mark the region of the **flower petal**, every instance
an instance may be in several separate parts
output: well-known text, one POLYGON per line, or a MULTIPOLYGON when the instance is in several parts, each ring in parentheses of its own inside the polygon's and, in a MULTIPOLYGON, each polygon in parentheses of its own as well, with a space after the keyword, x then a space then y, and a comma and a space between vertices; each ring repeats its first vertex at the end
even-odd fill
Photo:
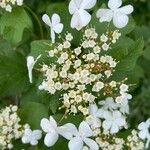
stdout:
POLYGON ((87 122, 84 121, 80 123, 79 128, 79 132, 82 136, 83 138, 90 137, 93 135, 93 132, 87 122))
POLYGON ((96 116, 96 114, 98 110, 98 108, 96 104, 91 104, 89 107, 89 111, 91 115, 96 116))
POLYGON ((46 135, 44 139, 44 144, 48 147, 50 147, 54 145, 57 141, 59 136, 58 135, 56 132, 52 132, 47 134, 46 135))
POLYGON ((138 127, 139 130, 142 130, 146 128, 146 124, 147 123, 143 122, 139 124, 138 127))
POLYGON ((81 138, 79 137, 75 137, 70 140, 68 145, 69 149, 70 150, 82 150, 83 146, 83 142, 81 138))
POLYGON ((83 0, 82 4, 81 2, 81 7, 79 8, 84 9, 90 9, 95 6, 97 0, 83 0))
POLYGON ((54 129, 49 120, 44 118, 43 120, 42 118, 40 125, 43 131, 47 133, 50 132, 52 131, 50 130, 54 130, 54 129))
POLYGON ((33 146, 35 146, 39 143, 38 142, 37 140, 33 140, 29 143, 33 146))
POLYGON ((104 111, 103 116, 105 119, 110 120, 111 120, 113 116, 112 117, 112 113, 108 111, 104 111))
POLYGON ((38 130, 34 130, 32 134, 33 137, 38 140, 41 139, 42 135, 42 131, 38 130))
POLYGON ((109 130, 111 128, 112 122, 108 120, 103 121, 103 124, 102 125, 105 130, 109 130))
POLYGON ((46 14, 45 13, 42 17, 43 22, 47 24, 47 25, 51 27, 51 21, 48 15, 46 14))
POLYGON ((58 24, 60 23, 60 16, 57 14, 53 14, 52 17, 51 21, 52 19, 52 26, 54 27, 58 24))
POLYGON ((119 8, 122 4, 122 0, 109 0, 108 5, 109 8, 113 10, 119 8))
POLYGON ((147 130, 143 130, 138 133, 138 134, 141 139, 144 140, 147 138, 147 130))
POLYGON ((94 140, 87 138, 85 138, 84 141, 90 149, 91 150, 99 150, 99 146, 98 145, 94 140))
POLYGON ((57 123, 51 115, 49 119, 50 120, 50 124, 55 128, 57 128, 57 123))
POLYGON ((72 18, 71 23, 71 27, 73 28, 77 28, 75 29, 79 30, 83 27, 84 27, 89 23, 91 19, 91 16, 87 11, 83 10, 79 10, 81 11, 76 11, 72 18))
POLYGON ((51 27, 51 35, 52 43, 55 43, 55 33, 53 29, 51 27))
POLYGON ((53 28, 54 31, 59 34, 60 33, 61 33, 63 29, 63 25, 64 24, 60 23, 55 26, 53 28))
POLYGON ((111 128, 110 130, 110 134, 111 132, 113 134, 118 132, 119 131, 119 127, 114 123, 111 128))
POLYGON ((97 18, 99 18, 99 21, 102 22, 110 22, 113 18, 113 11, 109 9, 99 9, 96 14, 97 18))
POLYGON ((78 132, 77 129, 74 124, 68 123, 58 128, 58 133, 64 137, 65 138, 69 140, 74 136, 72 135, 77 135, 78 132))
POLYGON ((113 18, 113 22, 114 24, 117 28, 121 28, 125 27, 128 23, 129 18, 128 17, 127 15, 119 13, 115 13, 113 18))
POLYGON ((74 14, 75 13, 77 9, 79 9, 81 4, 83 0, 71 0, 69 4, 69 10, 70 14, 74 14))
POLYGON ((132 13, 134 9, 132 5, 129 5, 122 7, 117 10, 118 11, 123 14, 126 14, 127 15, 132 13))

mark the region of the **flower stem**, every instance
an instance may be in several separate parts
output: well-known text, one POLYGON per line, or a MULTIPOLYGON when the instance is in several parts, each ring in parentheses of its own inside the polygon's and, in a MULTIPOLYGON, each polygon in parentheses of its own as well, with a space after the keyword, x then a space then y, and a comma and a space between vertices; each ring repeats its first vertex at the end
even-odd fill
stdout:
POLYGON ((24 7, 30 14, 31 12, 31 14, 37 22, 40 30, 40 35, 42 39, 44 38, 42 26, 40 21, 38 17, 34 11, 32 11, 32 9, 26 5, 24 5, 24 7))

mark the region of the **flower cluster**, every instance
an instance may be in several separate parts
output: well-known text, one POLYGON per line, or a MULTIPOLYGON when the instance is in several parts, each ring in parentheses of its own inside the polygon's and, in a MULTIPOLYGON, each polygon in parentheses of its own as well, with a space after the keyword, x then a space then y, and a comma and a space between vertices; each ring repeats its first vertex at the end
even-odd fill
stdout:
POLYGON ((12 141, 17 139, 21 138, 24 131, 24 129, 28 127, 28 125, 22 125, 18 122, 20 122, 20 119, 17 114, 17 108, 18 110, 17 106, 12 106, 11 104, 10 106, 5 108, 0 111, 0 149, 9 149, 13 148, 13 146, 12 141))
POLYGON ((94 103, 96 99, 100 96, 100 93, 105 96, 105 95, 110 96, 116 93, 115 100, 118 104, 127 101, 132 98, 128 93, 127 95, 128 90, 128 86, 122 82, 125 81, 117 82, 113 81, 109 82, 107 81, 113 73, 117 64, 116 60, 115 60, 110 56, 106 54, 102 55, 102 51, 104 52, 109 50, 111 48, 111 44, 116 42, 121 35, 118 30, 108 32, 100 36, 99 37, 94 28, 87 28, 83 34, 83 39, 80 45, 72 50, 71 43, 73 37, 70 32, 66 34, 65 39, 62 43, 58 43, 58 45, 48 52, 50 59, 54 59, 54 63, 49 66, 44 64, 41 70, 44 74, 45 78, 42 83, 38 89, 47 91, 51 94, 55 94, 60 91, 64 94, 60 97, 61 102, 62 100, 63 106, 59 108, 66 108, 66 112, 75 114, 81 111, 85 116, 89 114, 88 108, 89 104, 94 103))
POLYGON ((19 6, 23 5, 23 0, 1 0, 0 3, 0 7, 4 9, 9 12, 13 11, 12 10, 12 6, 14 5, 18 5, 19 6))

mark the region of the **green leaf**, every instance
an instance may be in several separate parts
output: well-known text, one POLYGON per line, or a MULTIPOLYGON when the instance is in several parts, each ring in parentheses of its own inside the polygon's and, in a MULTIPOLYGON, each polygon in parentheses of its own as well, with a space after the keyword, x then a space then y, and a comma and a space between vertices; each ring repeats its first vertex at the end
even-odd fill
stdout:
POLYGON ((26 64, 26 60, 23 55, 22 55, 19 53, 14 51, 10 51, 9 54, 0 54, 0 95, 11 95, 20 94, 27 89, 29 84, 28 80, 28 76, 26 64))
POLYGON ((28 28, 30 31, 32 28, 32 22, 30 18, 26 12, 23 8, 24 7, 16 7, 11 13, 7 12, 6 12, 1 16, 0 21, 0 34, 2 34, 4 38, 11 42, 11 43, 15 45, 20 42, 21 42, 23 34, 25 28, 28 28))
POLYGON ((144 43, 143 39, 141 39, 137 40, 134 44, 131 44, 128 50, 129 51, 125 51, 127 52, 123 54, 119 59, 119 60, 117 59, 119 62, 113 75, 113 78, 116 78, 120 80, 121 79, 125 77, 126 77, 127 72, 128 72, 132 71, 135 67, 137 60, 142 54, 144 45, 144 43))
POLYGON ((150 46, 149 46, 144 50, 143 55, 145 59, 150 60, 150 46))
POLYGON ((40 128, 40 123, 41 119, 45 117, 47 118, 48 116, 48 110, 45 105, 44 105, 40 103, 33 102, 29 102, 27 103, 21 107, 20 112, 20 116, 23 124, 24 123, 28 123, 33 129, 37 129, 40 128))

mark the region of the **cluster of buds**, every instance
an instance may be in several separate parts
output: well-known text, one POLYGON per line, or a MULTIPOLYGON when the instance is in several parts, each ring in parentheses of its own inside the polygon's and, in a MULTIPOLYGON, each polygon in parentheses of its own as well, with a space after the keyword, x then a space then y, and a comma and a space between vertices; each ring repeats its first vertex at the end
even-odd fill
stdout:
POLYGON ((20 119, 17 114, 17 108, 18 110, 17 106, 14 106, 10 105, 10 106, 5 108, 0 111, 0 134, 1 132, 0 137, 0 149, 12 149, 13 147, 12 141, 17 139, 21 138, 23 133, 24 133, 25 128, 29 128, 29 126, 27 125, 22 125, 18 122, 20 122, 20 119))
POLYGON ((88 108, 90 104, 94 103, 96 99, 98 99, 101 95, 106 96, 110 96, 115 95, 116 102, 120 103, 126 99, 131 99, 127 98, 128 86, 122 82, 108 81, 108 80, 112 75, 118 62, 110 56, 102 53, 102 51, 106 51, 111 48, 110 46, 118 40, 121 35, 118 30, 107 32, 99 37, 94 28, 87 28, 84 33, 82 41, 78 47, 72 49, 71 42, 74 39, 70 32, 66 34, 65 38, 62 43, 58 43, 53 49, 48 52, 50 59, 54 59, 54 62, 48 66, 48 65, 44 64, 41 70, 43 73, 45 78, 42 83, 39 87, 40 90, 45 90, 51 94, 55 94, 60 91, 64 91, 60 99, 62 102, 62 106, 59 108, 65 108, 68 113, 76 114, 80 112, 86 117, 89 113, 88 108), (106 49, 107 45, 109 47, 106 49))
POLYGON ((1 0, 0 3, 0 7, 4 9, 9 12, 13 11, 12 10, 12 6, 14 5, 18 5, 19 6, 23 5, 23 0, 1 0))

